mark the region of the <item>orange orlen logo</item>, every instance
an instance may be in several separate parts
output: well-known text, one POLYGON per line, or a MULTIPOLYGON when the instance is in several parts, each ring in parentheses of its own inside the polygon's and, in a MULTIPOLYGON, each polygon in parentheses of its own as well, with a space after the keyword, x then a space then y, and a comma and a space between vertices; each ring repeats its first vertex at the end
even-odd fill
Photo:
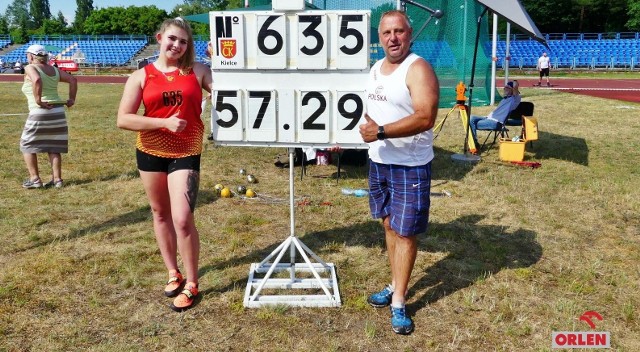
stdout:
POLYGON ((220 41, 221 53, 224 58, 230 59, 234 57, 236 57, 235 56, 237 52, 237 44, 235 39, 222 39, 220 41))

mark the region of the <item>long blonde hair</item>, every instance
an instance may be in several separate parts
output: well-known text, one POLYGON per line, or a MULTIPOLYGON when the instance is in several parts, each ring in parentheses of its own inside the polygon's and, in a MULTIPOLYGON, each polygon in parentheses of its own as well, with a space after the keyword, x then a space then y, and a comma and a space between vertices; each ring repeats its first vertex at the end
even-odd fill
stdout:
POLYGON ((193 36, 193 32, 191 27, 187 21, 180 17, 170 19, 166 19, 161 25, 157 33, 161 35, 171 26, 175 26, 184 30, 187 34, 187 49, 182 57, 178 61, 178 66, 182 72, 188 72, 193 66, 196 58, 195 47, 193 36))

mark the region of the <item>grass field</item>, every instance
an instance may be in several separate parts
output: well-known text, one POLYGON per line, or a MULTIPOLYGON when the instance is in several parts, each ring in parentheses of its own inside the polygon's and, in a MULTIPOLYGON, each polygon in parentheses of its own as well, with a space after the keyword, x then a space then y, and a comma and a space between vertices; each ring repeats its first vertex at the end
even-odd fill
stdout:
MULTIPOLYGON (((134 133, 116 129, 115 116, 123 85, 81 84, 76 105, 67 112, 70 128, 70 152, 63 156, 64 189, 25 190, 20 187, 27 174, 18 146, 27 105, 18 83, 1 84, 2 110, 0 120, 0 147, 5 158, 0 173, 0 351, 545 351, 551 349, 553 331, 592 331, 579 317, 587 310, 602 314, 595 331, 610 331, 613 351, 640 351, 640 200, 640 138, 640 105, 543 90, 523 89, 523 100, 534 102, 541 138, 526 149, 526 161, 537 161, 543 166, 533 169, 500 162, 497 146, 483 154, 480 164, 454 164, 449 156, 462 151, 463 131, 457 118, 450 118, 436 141, 430 231, 419 239, 419 251, 410 287, 408 311, 413 315, 417 330, 410 336, 399 336, 390 331, 388 310, 368 307, 365 297, 385 284, 389 275, 380 224, 369 217, 367 199, 341 195, 341 187, 366 188, 366 168, 345 166, 345 178, 335 182, 336 166, 310 166, 301 180, 299 167, 295 169, 296 235, 323 260, 337 265, 342 303, 341 308, 243 308, 243 298, 250 263, 259 262, 289 235, 289 170, 273 167, 273 158, 284 148, 207 147, 202 160, 201 190, 195 215, 201 238, 200 283, 202 298, 193 310, 180 314, 171 311, 162 292, 167 275, 153 236, 150 210, 135 168, 134 133), (217 182, 234 187, 245 183, 239 172, 242 167, 257 177, 258 200, 217 198, 213 189, 217 182)), ((41 176, 48 181, 50 172, 45 155, 40 155, 41 176)), ((491 107, 473 107, 476 114, 489 112, 491 107)), ((449 111, 440 110, 439 120, 449 111)))

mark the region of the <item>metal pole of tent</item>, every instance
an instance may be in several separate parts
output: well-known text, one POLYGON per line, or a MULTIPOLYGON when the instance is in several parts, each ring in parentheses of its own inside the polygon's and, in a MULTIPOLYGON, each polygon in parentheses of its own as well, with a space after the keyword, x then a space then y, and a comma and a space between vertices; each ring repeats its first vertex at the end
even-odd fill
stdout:
POLYGON ((470 127, 470 122, 472 103, 472 99, 474 84, 475 73, 477 54, 479 44, 479 40, 481 27, 481 23, 482 17, 488 12, 488 7, 484 6, 486 7, 477 19, 477 26, 473 59, 472 62, 471 77, 469 87, 469 101, 467 115, 467 124, 465 133, 465 137, 463 151, 465 152, 462 154, 454 154, 450 157, 455 161, 466 162, 476 162, 480 161, 480 156, 469 153, 468 146, 468 138, 470 127))
POLYGON ((490 88, 491 86, 490 101, 490 105, 494 105, 496 96, 495 95, 496 86, 495 81, 496 81, 497 55, 497 38, 498 20, 498 16, 494 12, 493 17, 493 27, 492 50, 492 62, 491 81, 490 88))
POLYGON ((506 34, 506 39, 505 64, 505 79, 504 86, 505 84, 505 87, 509 80, 509 68, 511 59, 510 50, 510 22, 507 21, 506 34))

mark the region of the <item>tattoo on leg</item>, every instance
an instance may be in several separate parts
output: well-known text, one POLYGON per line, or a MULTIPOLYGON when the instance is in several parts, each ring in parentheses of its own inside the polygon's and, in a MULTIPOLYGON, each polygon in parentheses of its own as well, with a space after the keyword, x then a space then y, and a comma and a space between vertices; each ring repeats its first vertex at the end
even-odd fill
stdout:
POLYGON ((187 192, 184 194, 189 204, 191 212, 194 213, 197 199, 199 184, 199 172, 195 171, 190 171, 187 180, 187 192))

